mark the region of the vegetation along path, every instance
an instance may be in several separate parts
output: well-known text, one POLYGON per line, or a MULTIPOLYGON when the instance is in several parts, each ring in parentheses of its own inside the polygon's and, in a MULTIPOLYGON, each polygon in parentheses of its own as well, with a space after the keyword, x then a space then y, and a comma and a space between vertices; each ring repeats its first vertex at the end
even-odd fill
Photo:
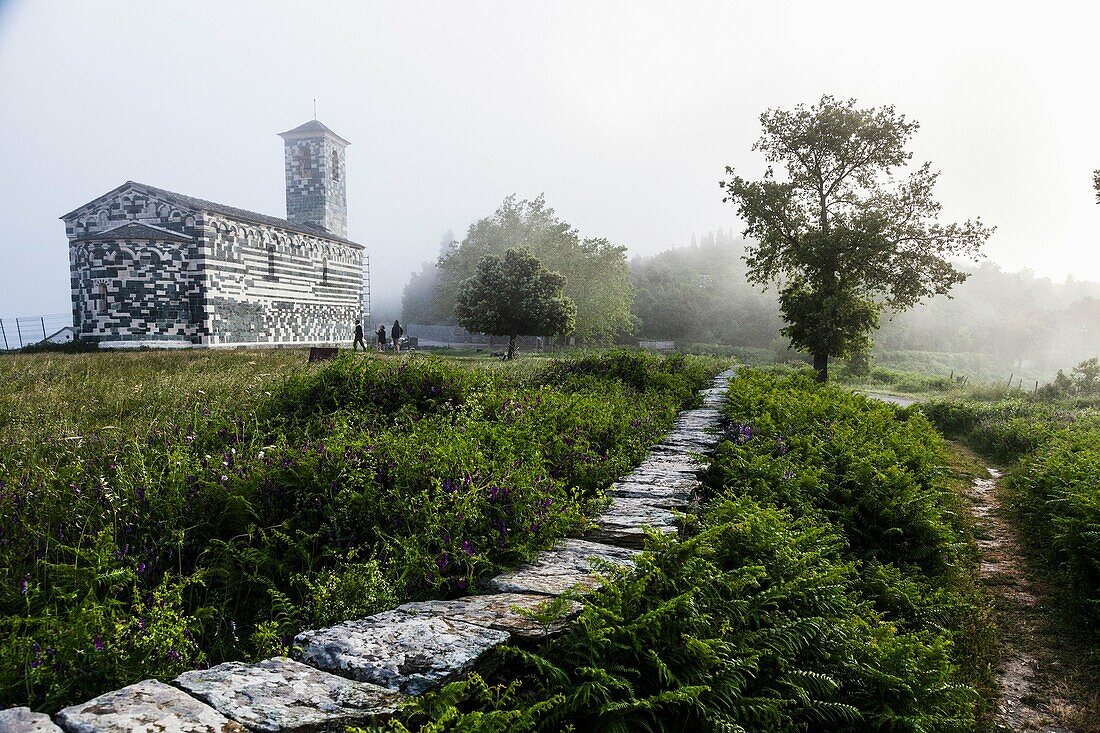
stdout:
POLYGON ((955 443, 952 448, 970 467, 970 486, 966 493, 977 528, 976 536, 980 555, 979 576, 993 597, 1000 634, 1000 662, 996 674, 1002 697, 993 714, 997 730, 1055 732, 1081 730, 1098 730, 1097 724, 1084 723, 1081 711, 1069 700, 1068 663, 1065 659, 1066 640, 1061 638, 1051 619, 1051 589, 1030 570, 1025 560, 1022 537, 1006 515, 1001 471, 994 467, 982 468, 981 459, 955 443))

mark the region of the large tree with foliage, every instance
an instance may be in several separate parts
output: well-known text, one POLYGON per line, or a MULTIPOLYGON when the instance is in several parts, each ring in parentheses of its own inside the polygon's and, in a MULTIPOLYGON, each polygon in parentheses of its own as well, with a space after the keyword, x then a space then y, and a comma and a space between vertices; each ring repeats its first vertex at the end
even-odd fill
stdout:
POLYGON ((463 283, 456 297, 455 314, 460 325, 471 331, 509 337, 507 359, 513 359, 517 335, 547 336, 569 332, 575 325, 576 306, 562 292, 566 282, 562 275, 548 270, 526 249, 508 249, 502 259, 490 254, 483 257, 477 266, 474 275, 463 283))
POLYGON ((868 348, 882 308, 906 310, 927 297, 945 293, 968 276, 951 263, 950 257, 975 257, 992 231, 977 220, 943 226, 937 219, 941 207, 931 192, 939 175, 926 163, 902 178, 900 171, 913 156, 905 147, 920 125, 896 113, 894 107, 860 109, 854 100, 841 101, 825 95, 813 106, 798 105, 794 110, 768 110, 761 115, 763 134, 753 147, 781 172, 769 166, 762 180, 748 181, 726 168, 732 179, 720 183, 727 195, 722 200, 734 202, 747 226, 745 234, 755 240, 746 254, 749 280, 758 284, 777 283, 786 328, 782 331, 796 347, 811 353, 820 381, 827 380, 829 359, 868 348))
POLYGON ((607 343, 634 330, 630 308, 634 293, 624 247, 612 244, 604 238, 583 238, 568 223, 561 221, 541 195, 532 201, 507 197, 494 214, 471 225, 464 240, 453 244, 438 260, 437 297, 442 301, 455 298, 463 283, 473 275, 481 260, 488 255, 500 257, 510 248, 526 248, 550 270, 562 274, 566 280, 564 294, 576 304, 576 318, 572 333, 583 343, 607 343))

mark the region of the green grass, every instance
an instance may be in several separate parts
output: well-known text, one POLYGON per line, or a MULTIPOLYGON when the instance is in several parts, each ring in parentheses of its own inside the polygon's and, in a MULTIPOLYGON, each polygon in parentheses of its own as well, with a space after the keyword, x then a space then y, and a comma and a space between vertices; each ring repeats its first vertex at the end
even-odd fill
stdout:
POLYGON ((532 554, 556 537, 585 527, 585 514, 607 484, 640 460, 647 447, 723 365, 716 360, 613 352, 564 360, 447 360, 420 354, 401 357, 347 354, 323 365, 306 365, 304 351, 23 354, 0 359, 0 707, 24 703, 48 711, 149 676, 167 679, 193 666, 284 652, 291 636, 304 628, 372 613, 408 599, 465 593, 481 578, 532 554))

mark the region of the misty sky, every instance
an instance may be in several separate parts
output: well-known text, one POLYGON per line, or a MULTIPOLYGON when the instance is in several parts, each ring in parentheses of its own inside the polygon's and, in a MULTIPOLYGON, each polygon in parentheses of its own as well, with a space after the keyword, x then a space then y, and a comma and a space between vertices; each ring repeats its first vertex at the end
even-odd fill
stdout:
POLYGON ((1091 170, 1100 167, 1095 14, 1084 3, 790 2, 775 3, 507 2, 77 2, 0 0, 0 317, 69 311, 67 243, 59 216, 130 179, 266 214, 285 216, 281 139, 275 135, 312 118, 315 97, 319 119, 353 144, 347 154, 349 237, 368 248, 375 295, 393 300, 420 262, 435 258, 443 232, 451 228, 461 238, 470 223, 493 212, 507 194, 545 197, 584 236, 605 236, 636 254, 652 254, 719 227, 741 229, 732 205, 722 203, 718 184, 727 163, 754 177, 764 166, 752 149, 763 109, 816 101, 822 93, 857 98, 865 107, 890 103, 922 126, 913 145, 916 161, 930 160, 942 173, 938 191, 946 221, 978 216, 999 228, 985 252, 1008 270, 1029 267, 1042 276, 1100 280, 1100 210, 1091 187, 1091 170))

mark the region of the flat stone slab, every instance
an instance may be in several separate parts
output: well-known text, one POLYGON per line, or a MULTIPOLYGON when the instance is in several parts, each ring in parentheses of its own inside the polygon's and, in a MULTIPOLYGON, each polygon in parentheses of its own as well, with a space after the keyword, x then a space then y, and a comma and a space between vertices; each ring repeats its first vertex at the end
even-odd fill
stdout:
POLYGON ((624 498, 643 499, 654 506, 670 509, 686 509, 694 502, 695 492, 691 489, 683 487, 670 487, 660 484, 652 484, 625 482, 616 482, 606 492, 607 496, 616 499, 624 498))
POLYGON ((342 733, 347 726, 368 724, 375 716, 391 716, 405 697, 398 692, 369 683, 354 681, 320 671, 285 657, 277 657, 254 664, 235 662, 225 663, 206 670, 187 672, 176 679, 175 684, 225 715, 255 731, 292 731, 298 733, 342 733))
MULTIPOLYGON (((631 483, 659 483, 670 487, 687 488, 695 488, 701 484, 699 477, 705 467, 701 464, 689 464, 685 461, 650 461, 638 467, 619 480, 631 483), (689 465, 694 465, 694 468, 685 468, 689 465)), ((670 459, 679 457, 674 454, 666 454, 670 459)))
POLYGON ((654 505, 645 499, 633 498, 615 499, 613 505, 604 513, 597 518, 597 526, 586 534, 586 538, 594 541, 615 544, 635 548, 642 548, 646 537, 646 527, 664 534, 672 534, 678 531, 676 514, 672 511, 654 505))
POLYGON ((513 593, 498 593, 486 595, 471 596, 449 601, 428 601, 407 603, 394 610, 414 615, 442 616, 506 632, 521 638, 537 639, 560 632, 569 620, 581 610, 581 604, 575 601, 570 602, 564 614, 546 626, 529 617, 525 612, 537 611, 551 600, 545 595, 513 593))
POLYGON ((90 701, 63 709, 57 715, 57 721, 68 733, 246 733, 246 729, 238 723, 229 719, 214 709, 176 688, 155 680, 146 680, 112 692, 106 693, 90 701))
POLYGON ((61 728, 54 724, 50 717, 42 713, 33 712, 26 706, 0 710, 0 733, 62 733, 61 728))
POLYGON ((508 641, 510 633, 440 616, 419 615, 390 610, 361 620, 349 621, 327 629, 304 631, 294 639, 293 658, 317 668, 364 682, 369 682, 412 695, 416 695, 445 683, 454 677, 473 669, 481 656, 491 649, 508 641))
POLYGON ((601 584, 599 573, 593 567, 592 558, 620 567, 630 567, 637 551, 578 539, 566 539, 553 549, 542 553, 536 562, 497 576, 487 583, 494 592, 536 594, 557 596, 575 588, 582 591, 594 589, 601 584))

